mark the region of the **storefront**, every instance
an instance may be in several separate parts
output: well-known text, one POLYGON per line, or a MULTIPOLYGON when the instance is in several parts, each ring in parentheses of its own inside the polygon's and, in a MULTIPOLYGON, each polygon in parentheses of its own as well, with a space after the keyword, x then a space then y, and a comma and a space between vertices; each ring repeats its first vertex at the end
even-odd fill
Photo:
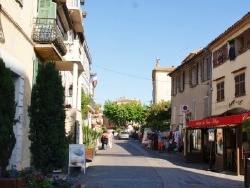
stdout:
POLYGON ((216 168, 220 171, 226 170, 234 172, 239 175, 244 173, 243 146, 244 144, 244 148, 250 148, 248 139, 244 139, 241 123, 248 118, 250 118, 250 113, 244 113, 240 114, 220 117, 208 118, 207 119, 188 121, 188 127, 186 133, 186 139, 187 137, 186 145, 187 151, 186 158, 187 162, 199 162, 210 163, 214 164, 216 168))

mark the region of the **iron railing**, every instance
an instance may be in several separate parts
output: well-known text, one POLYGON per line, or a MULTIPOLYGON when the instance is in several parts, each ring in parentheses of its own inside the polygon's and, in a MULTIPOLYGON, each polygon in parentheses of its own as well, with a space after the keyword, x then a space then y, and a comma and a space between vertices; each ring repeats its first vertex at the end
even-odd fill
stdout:
POLYGON ((62 35, 59 29, 58 28, 56 21, 56 19, 48 18, 35 18, 33 27, 32 38, 34 42, 42 44, 46 44, 53 43, 63 57, 67 52, 67 50, 63 42, 64 40, 62 35))

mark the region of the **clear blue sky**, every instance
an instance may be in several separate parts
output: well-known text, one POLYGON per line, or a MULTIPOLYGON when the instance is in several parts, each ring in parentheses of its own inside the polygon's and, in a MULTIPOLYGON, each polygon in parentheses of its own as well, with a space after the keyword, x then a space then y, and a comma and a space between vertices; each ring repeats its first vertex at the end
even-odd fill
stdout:
POLYGON ((148 104, 152 99, 152 71, 155 67, 157 57, 161 59, 161 67, 165 67, 178 66, 187 55, 194 50, 204 47, 250 11, 250 0, 211 0, 207 1, 199 0, 108 0, 85 0, 85 4, 82 9, 87 12, 87 18, 83 21, 85 34, 92 59, 92 72, 97 73, 98 79, 98 83, 96 87, 94 96, 95 102, 103 104, 108 100, 112 101, 122 97, 133 99, 139 99, 144 104, 148 104))

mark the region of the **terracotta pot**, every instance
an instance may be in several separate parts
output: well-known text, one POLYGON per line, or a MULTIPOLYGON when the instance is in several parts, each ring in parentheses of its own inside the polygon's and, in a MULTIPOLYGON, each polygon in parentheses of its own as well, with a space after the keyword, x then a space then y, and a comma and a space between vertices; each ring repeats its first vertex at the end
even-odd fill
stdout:
POLYGON ((94 157, 95 153, 94 147, 93 149, 90 149, 86 148, 86 158, 87 160, 91 160, 92 161, 94 157))

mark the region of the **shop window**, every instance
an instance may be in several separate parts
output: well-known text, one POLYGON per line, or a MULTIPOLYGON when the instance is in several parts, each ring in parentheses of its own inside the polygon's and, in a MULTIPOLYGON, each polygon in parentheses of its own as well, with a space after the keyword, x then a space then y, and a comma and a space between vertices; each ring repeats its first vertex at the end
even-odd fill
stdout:
POLYGON ((217 147, 216 148, 217 154, 219 154, 223 155, 223 129, 219 128, 218 130, 217 128, 217 138, 216 143, 217 147))
POLYGON ((245 95, 245 73, 242 73, 236 76, 235 77, 235 97, 239 97, 240 96, 245 95))
POLYGON ((224 92, 224 81, 217 83, 216 88, 217 86, 217 102, 223 101, 225 99, 224 92))
POLYGON ((193 130, 188 130, 188 152, 201 152, 201 131, 200 129, 197 129, 193 130))

